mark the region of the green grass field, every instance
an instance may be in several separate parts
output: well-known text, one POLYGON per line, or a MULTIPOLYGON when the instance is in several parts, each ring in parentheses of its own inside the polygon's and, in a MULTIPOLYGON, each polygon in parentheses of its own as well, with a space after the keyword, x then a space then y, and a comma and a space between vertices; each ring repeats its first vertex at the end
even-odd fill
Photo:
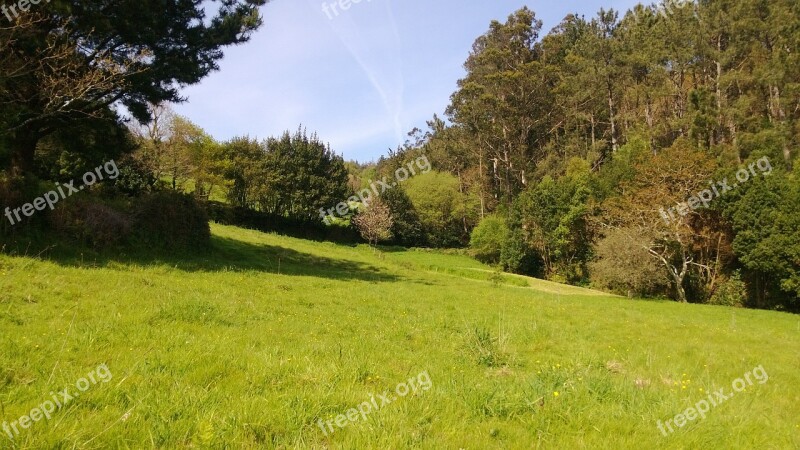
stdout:
POLYGON ((105 362, 114 378, 96 384, 52 414, 13 435, 0 431, 0 448, 381 448, 475 449, 536 448, 800 448, 800 317, 784 313, 625 299, 577 288, 497 273, 467 257, 426 251, 385 251, 306 241, 213 225, 213 250, 203 257, 105 258, 86 254, 68 258, 0 257, 0 421, 13 422, 47 400, 105 362), (665 438, 655 423, 668 420, 722 387, 731 392, 731 382, 762 365, 770 380, 752 385, 665 438), (318 420, 328 421, 427 371, 431 388, 410 393, 326 435, 318 420))

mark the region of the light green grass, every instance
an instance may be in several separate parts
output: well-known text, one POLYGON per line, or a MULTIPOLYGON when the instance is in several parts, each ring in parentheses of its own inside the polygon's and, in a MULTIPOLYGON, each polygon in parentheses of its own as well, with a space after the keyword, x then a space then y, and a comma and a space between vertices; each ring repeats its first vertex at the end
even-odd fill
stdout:
POLYGON ((104 261, 88 255, 70 260, 51 261, 20 257, 0 256, 0 420, 13 421, 105 362, 115 377, 108 383, 94 386, 47 421, 35 423, 12 442, 0 433, 1 448, 425 448, 430 449, 559 448, 800 448, 800 318, 789 314, 652 301, 636 301, 510 276, 492 280, 492 270, 466 257, 423 251, 375 252, 371 249, 312 242, 215 225, 213 250, 206 257, 104 261), (666 438, 658 431, 656 421, 669 419, 698 401, 761 364, 771 377, 766 384, 753 386, 666 438), (400 399, 327 437, 316 422, 331 419, 424 371, 428 371, 434 387, 400 399))

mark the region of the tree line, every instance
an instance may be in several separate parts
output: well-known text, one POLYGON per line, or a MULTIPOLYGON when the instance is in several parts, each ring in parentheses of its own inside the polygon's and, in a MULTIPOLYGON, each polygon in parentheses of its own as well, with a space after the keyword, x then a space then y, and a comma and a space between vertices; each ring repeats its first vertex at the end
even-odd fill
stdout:
POLYGON ((638 6, 624 13, 603 9, 593 18, 570 14, 545 36, 534 12, 524 7, 503 22, 492 22, 488 31, 476 40, 444 118, 434 116, 419 139, 435 168, 458 178, 459 190, 477 198, 477 210, 461 218, 469 227, 479 221, 471 236, 473 250, 481 258, 512 271, 639 296, 670 296, 676 300, 794 309, 800 306, 800 185, 796 166, 800 107, 800 4, 790 0, 702 0, 694 2, 667 1, 659 5, 638 6), (685 201, 699 192, 764 158, 771 163, 770 175, 756 177, 701 208, 664 222, 659 211, 685 201))
MULTIPOLYGON (((192 2, 75 1, 52 0, 0 29, 0 162, 4 169, 0 186, 0 199, 9 204, 37 196, 44 181, 72 178, 112 158, 119 163, 119 178, 90 192, 103 207, 62 205, 47 224, 102 243, 130 228, 178 234, 182 217, 199 233, 183 241, 194 243, 208 238, 203 209, 255 223, 282 221, 293 226, 350 229, 359 225, 365 240, 414 247, 464 247, 481 260, 509 271, 636 296, 670 297, 679 301, 797 310, 800 306, 800 186, 796 164, 800 109, 800 5, 791 0, 730 0, 668 1, 627 11, 601 10, 594 18, 570 14, 547 34, 533 11, 523 7, 476 39, 444 116, 434 115, 424 130, 412 129, 406 142, 374 163, 347 162, 319 137, 302 129, 261 140, 244 136, 220 142, 164 105, 181 100, 178 87, 197 82, 215 69, 224 47, 244 43, 262 22, 258 10, 265 0, 226 1, 214 17, 192 2), (373 205, 348 205, 349 215, 323 226, 318 210, 335 206, 424 156, 434 169, 383 192, 373 205), (753 172, 733 189, 723 189, 716 182, 735 179, 742 170, 753 172), (135 120, 124 122, 117 106, 123 104, 135 120), (169 212, 161 223, 150 216, 160 209, 169 212), (249 213, 217 212, 223 204, 249 213), (138 207, 125 199, 146 198, 138 207), (769 174, 753 170, 769 164, 769 174)), ((181 241, 163 235, 159 242, 181 241)))

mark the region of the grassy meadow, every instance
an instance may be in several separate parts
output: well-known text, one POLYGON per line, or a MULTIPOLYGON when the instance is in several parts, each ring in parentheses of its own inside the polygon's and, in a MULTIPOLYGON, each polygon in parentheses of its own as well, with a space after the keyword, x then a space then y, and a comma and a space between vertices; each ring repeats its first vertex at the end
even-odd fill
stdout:
POLYGON ((419 250, 384 250, 312 242, 213 224, 213 249, 202 255, 169 255, 159 258, 134 255, 100 256, 0 257, 0 421, 13 422, 105 362, 113 377, 108 383, 98 383, 54 413, 11 438, 0 430, 0 448, 24 449, 177 448, 414 448, 439 449, 594 448, 800 448, 800 317, 785 313, 626 299, 588 290, 498 273, 466 256, 419 250), (731 383, 759 365, 769 374, 768 382, 751 386, 665 438, 655 423, 668 420, 722 387, 731 392, 731 383), (429 373, 431 389, 419 390, 327 434, 318 426, 423 372, 429 373))

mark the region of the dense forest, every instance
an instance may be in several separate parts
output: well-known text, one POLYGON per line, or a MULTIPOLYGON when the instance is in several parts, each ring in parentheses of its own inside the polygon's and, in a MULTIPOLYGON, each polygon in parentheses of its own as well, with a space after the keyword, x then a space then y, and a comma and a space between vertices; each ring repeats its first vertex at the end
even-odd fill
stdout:
POLYGON ((791 310, 800 310, 800 182, 796 163, 800 125, 800 4, 790 0, 730 0, 670 1, 627 11, 601 10, 594 18, 570 15, 546 35, 533 10, 520 9, 476 39, 445 116, 433 116, 424 130, 413 129, 407 142, 375 163, 349 162, 304 128, 261 141, 245 136, 220 143, 190 121, 171 112, 167 103, 181 101, 177 86, 196 83, 216 68, 223 47, 244 42, 262 24, 256 8, 266 1, 228 2, 210 21, 198 6, 192 15, 178 9, 160 14, 132 14, 150 8, 137 2, 97 2, 53 1, 0 29, 0 156, 4 169, 0 200, 12 209, 52 188, 51 181, 74 179, 113 158, 119 167, 119 176, 83 194, 86 200, 60 204, 27 221, 26 229, 3 222, 4 242, 20 245, 28 229, 49 229, 99 248, 129 243, 196 244, 208 238, 204 218, 287 232, 314 230, 314 236, 350 240, 358 230, 366 240, 410 247, 459 247, 503 270, 640 297, 669 297, 679 301, 791 310), (422 157, 433 170, 409 174, 422 157), (375 194, 368 202, 357 194, 368 188, 375 194), (333 221, 325 211, 342 211, 333 221), (124 119, 119 104, 133 117, 124 119))
POLYGON ((545 36, 533 10, 521 9, 477 39, 465 66, 467 72, 453 96, 444 120, 435 116, 410 148, 428 154, 435 168, 456 178, 464 206, 450 227, 465 242, 471 230, 471 246, 479 257, 509 270, 577 284, 590 284, 626 295, 647 296, 669 295, 676 300, 797 309, 800 292, 800 185, 795 164, 800 133, 800 4, 787 0, 716 0, 641 6, 625 13, 602 9, 594 19, 570 15, 545 36))

